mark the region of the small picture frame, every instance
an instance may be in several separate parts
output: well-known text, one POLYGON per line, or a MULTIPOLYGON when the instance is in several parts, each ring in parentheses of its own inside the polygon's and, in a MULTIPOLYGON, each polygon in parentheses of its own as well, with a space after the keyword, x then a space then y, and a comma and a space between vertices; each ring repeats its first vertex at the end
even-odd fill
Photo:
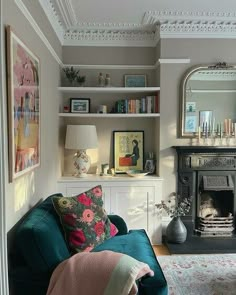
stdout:
POLYGON ((146 75, 139 74, 135 74, 131 75, 130 74, 126 74, 125 76, 124 74, 124 83, 125 87, 146 87, 147 85, 147 79, 146 75))
POLYGON ((143 170, 144 154, 144 131, 139 131, 133 130, 135 131, 113 131, 113 145, 114 165, 115 173, 125 173, 129 170, 143 170))
POLYGON ((70 101, 70 112, 73 113, 89 113, 90 111, 90 98, 71 98, 70 101))

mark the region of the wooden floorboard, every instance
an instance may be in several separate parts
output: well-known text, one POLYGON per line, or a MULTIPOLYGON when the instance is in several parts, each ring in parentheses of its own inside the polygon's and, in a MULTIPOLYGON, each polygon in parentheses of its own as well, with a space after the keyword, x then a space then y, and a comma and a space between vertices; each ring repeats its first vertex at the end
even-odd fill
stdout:
POLYGON ((171 255, 168 249, 165 245, 153 245, 153 248, 156 255, 158 256, 171 255))

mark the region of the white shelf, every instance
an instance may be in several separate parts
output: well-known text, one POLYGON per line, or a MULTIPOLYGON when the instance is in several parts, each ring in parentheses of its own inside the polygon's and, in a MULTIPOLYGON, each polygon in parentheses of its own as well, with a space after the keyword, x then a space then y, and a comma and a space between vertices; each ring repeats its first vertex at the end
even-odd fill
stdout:
POLYGON ((160 91, 160 87, 58 87, 58 90, 64 93, 68 92, 85 93, 143 93, 141 92, 149 93, 153 92, 160 91))
POLYGON ((160 117, 160 113, 130 113, 126 114, 122 113, 109 113, 105 114, 95 113, 85 113, 87 114, 81 113, 59 113, 59 117, 71 117, 90 118, 135 118, 140 117, 145 118, 149 118, 154 117, 152 118, 160 117))
POLYGON ((116 176, 103 176, 92 174, 88 174, 87 177, 81 178, 74 176, 69 175, 67 176, 63 176, 58 179, 58 183, 65 183, 63 182, 70 183, 84 182, 87 181, 89 182, 94 181, 101 181, 99 182, 106 181, 116 181, 114 182, 121 181, 129 182, 132 181, 132 182, 139 181, 161 181, 164 179, 156 175, 148 175, 141 177, 131 177, 126 174, 116 174, 116 176))

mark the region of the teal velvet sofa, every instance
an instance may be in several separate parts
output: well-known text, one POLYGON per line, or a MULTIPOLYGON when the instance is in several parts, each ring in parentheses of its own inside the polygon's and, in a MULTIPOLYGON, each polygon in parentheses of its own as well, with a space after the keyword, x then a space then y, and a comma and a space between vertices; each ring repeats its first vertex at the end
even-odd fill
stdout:
MULTIPOLYGON (((53 196, 63 196, 60 194, 54 194, 42 202, 30 212, 19 226, 14 239, 14 254, 10 259, 9 275, 10 295, 45 295, 53 271, 59 263, 71 256, 70 252, 65 241, 62 227, 58 216, 54 208, 51 200, 53 196)), ((133 257, 136 259, 148 264, 155 274, 154 277, 144 277, 137 282, 140 295, 163 295, 168 294, 166 281, 160 266, 156 258, 149 240, 144 230, 130 230, 128 233, 126 224, 122 218, 116 215, 109 215, 111 222, 115 224, 119 231, 117 235, 92 250, 97 251, 109 250, 124 253, 133 257)))

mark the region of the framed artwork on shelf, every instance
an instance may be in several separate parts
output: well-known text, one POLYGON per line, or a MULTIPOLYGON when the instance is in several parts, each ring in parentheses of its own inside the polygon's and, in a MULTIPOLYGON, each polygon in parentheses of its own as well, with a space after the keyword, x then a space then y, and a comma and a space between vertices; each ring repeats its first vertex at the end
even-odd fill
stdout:
POLYGON ((143 161, 144 163, 144 131, 137 131, 113 131, 113 147, 114 165, 115 173, 125 173, 129 170, 143 170, 144 166, 143 161))
POLYGON ((9 181, 11 182, 16 178, 32 170, 40 165, 40 80, 40 62, 38 58, 16 35, 12 30, 10 26, 7 26, 6 32, 7 38, 7 77, 8 99, 8 130, 9 152, 9 181))
POLYGON ((124 83, 125 87, 146 87, 147 85, 147 80, 146 75, 137 74, 136 76, 136 74, 132 75, 126 74, 128 75, 124 75, 124 83))
POLYGON ((73 113, 89 113, 90 111, 90 98, 71 98, 70 101, 70 112, 73 113))

